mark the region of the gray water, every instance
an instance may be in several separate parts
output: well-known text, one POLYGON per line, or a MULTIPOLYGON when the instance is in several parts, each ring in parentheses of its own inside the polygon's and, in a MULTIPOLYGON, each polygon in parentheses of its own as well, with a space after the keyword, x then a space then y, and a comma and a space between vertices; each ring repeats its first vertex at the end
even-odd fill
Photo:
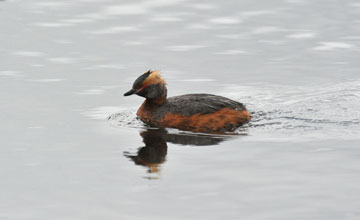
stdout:
POLYGON ((94 0, 34 1, 6 0, 0 2, 0 131, 2 135, 0 149, 0 219, 127 219, 336 219, 360 219, 360 62, 360 3, 355 0, 322 0, 202 1, 168 0, 136 1, 94 0), (216 136, 183 132, 172 129, 161 131, 148 128, 136 119, 135 113, 143 98, 122 96, 131 86, 134 79, 148 69, 159 69, 168 83, 169 96, 191 93, 210 93, 225 96, 244 103, 253 115, 251 123, 237 130, 237 135, 216 136))

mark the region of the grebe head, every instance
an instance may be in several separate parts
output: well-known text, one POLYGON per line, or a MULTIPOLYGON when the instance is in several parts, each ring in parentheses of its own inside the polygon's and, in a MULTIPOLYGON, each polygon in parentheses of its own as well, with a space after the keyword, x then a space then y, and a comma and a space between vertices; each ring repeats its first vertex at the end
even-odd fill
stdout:
POLYGON ((133 84, 133 85, 132 89, 125 93, 124 96, 128 96, 134 94, 150 99, 153 99, 166 98, 167 94, 166 83, 162 77, 161 78, 160 72, 156 70, 154 71, 149 70, 137 78, 133 84))

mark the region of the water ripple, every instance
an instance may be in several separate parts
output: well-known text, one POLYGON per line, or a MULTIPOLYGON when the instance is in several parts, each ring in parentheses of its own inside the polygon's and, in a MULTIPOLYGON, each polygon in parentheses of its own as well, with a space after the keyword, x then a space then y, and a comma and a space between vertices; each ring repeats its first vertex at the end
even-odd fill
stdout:
POLYGON ((313 48, 313 50, 322 51, 327 51, 339 49, 349 49, 354 47, 354 45, 348 43, 342 42, 319 42, 320 45, 313 48))
MULTIPOLYGON (((357 139, 360 134, 360 103, 360 84, 358 80, 351 83, 342 83, 333 85, 323 86, 319 88, 309 87, 304 87, 292 88, 284 86, 276 89, 263 87, 263 90, 250 95, 248 103, 248 108, 252 110, 253 117, 251 121, 247 126, 252 134, 258 137, 271 136, 276 139, 280 135, 288 138, 294 136, 301 138, 308 137, 323 138, 340 137, 348 139, 357 139)), ((254 91, 254 88, 248 88, 245 90, 254 91)))
POLYGON ((136 115, 136 111, 128 110, 121 110, 123 111, 110 115, 108 118, 109 123, 113 126, 120 127, 142 128, 144 128, 149 127, 143 123, 139 120, 137 119, 136 115))

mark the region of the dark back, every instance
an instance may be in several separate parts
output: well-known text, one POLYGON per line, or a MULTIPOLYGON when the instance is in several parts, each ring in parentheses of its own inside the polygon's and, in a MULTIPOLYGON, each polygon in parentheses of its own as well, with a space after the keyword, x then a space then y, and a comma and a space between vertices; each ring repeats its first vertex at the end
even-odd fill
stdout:
POLYGON ((169 112, 175 114, 180 114, 186 116, 190 116, 196 114, 208 114, 216 112, 224 108, 229 108, 240 111, 245 109, 245 106, 243 104, 227 98, 225 97, 208 94, 188 94, 186 95, 177 96, 168 98, 158 109, 156 113, 155 117, 159 119, 165 116, 169 112))

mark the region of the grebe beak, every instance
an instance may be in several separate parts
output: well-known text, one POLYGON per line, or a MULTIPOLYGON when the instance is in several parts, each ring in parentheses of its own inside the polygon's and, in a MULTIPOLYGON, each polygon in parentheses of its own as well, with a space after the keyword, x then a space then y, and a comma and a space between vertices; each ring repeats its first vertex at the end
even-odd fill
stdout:
POLYGON ((133 89, 132 89, 130 90, 124 94, 124 96, 128 96, 133 94, 137 91, 133 89))

